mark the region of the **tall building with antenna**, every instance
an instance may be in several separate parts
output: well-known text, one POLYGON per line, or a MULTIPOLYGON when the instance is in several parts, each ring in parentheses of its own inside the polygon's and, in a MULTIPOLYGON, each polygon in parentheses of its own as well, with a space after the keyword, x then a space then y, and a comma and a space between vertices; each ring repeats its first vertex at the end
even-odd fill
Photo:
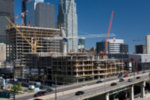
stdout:
POLYGON ((10 18, 13 18, 14 16, 14 0, 0 0, 0 43, 6 43, 7 41, 6 40, 6 36, 5 27, 9 25, 9 24, 5 17, 6 16, 10 18))
POLYGON ((62 27, 64 27, 65 32, 67 37, 71 37, 74 39, 69 39, 67 42, 67 52, 71 52, 72 51, 77 52, 78 48, 78 40, 77 38, 73 38, 73 37, 77 37, 78 30, 77 15, 76 8, 76 4, 74 0, 60 0, 58 16, 58 21, 57 23, 59 28, 62 27))

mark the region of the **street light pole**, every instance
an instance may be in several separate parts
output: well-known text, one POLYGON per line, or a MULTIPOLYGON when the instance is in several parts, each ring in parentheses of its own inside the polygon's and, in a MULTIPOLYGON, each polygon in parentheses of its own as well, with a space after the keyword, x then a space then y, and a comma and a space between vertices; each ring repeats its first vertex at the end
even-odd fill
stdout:
POLYGON ((56 76, 56 72, 55 74, 55 100, 57 100, 57 85, 56 76))
MULTIPOLYGON (((16 67, 14 62, 14 69, 13 70, 14 70, 14 76, 13 77, 14 82, 13 85, 17 84, 15 82, 16 82, 16 79, 15 79, 15 68, 16 67)), ((13 88, 14 90, 13 90, 13 100, 17 100, 15 98, 16 91, 15 88, 13 88)), ((13 87, 14 87, 14 86, 13 87)))

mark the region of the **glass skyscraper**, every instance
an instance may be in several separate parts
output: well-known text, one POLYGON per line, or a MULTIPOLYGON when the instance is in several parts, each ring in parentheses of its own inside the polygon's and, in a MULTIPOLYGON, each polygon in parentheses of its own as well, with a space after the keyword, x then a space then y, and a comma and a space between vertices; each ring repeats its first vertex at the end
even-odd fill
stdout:
POLYGON ((35 14, 35 26, 41 27, 56 28, 55 15, 55 9, 54 5, 47 3, 39 3, 36 5, 35 14))
POLYGON ((22 12, 28 11, 26 12, 28 12, 24 18, 24 21, 25 25, 29 25, 33 26, 42 27, 54 28, 56 27, 55 16, 55 10, 54 5, 48 3, 44 3, 44 0, 23 0, 22 5, 22 12))
POLYGON ((6 34, 5 29, 7 25, 8 27, 9 23, 6 19, 5 16, 10 17, 8 18, 13 18, 14 16, 14 0, 0 0, 0 43, 3 43, 1 42, 6 43, 6 34))
MULTIPOLYGON (((75 1, 73 0, 60 0, 59 8, 58 19, 58 27, 64 27, 65 31, 67 37, 77 37, 78 29, 77 20, 76 5, 75 1)), ((73 51, 76 52, 78 51, 78 39, 76 38, 72 39, 69 39, 67 43, 67 52, 73 51)))
MULTIPOLYGON (((28 0, 27 2, 26 0, 25 7, 27 12, 28 10, 28 13, 25 18, 26 18, 26 20, 25 25, 29 25, 30 24, 32 26, 36 25, 35 24, 35 17, 34 19, 35 14, 36 4, 40 2, 44 2, 44 0, 28 0)), ((23 5, 22 6, 23 8, 23 5)))

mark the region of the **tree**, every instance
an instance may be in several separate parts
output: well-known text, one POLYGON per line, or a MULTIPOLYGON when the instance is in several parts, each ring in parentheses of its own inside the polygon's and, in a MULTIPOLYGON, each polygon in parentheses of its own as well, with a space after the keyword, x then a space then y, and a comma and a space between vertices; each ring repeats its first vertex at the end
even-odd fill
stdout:
POLYGON ((22 90, 21 83, 17 82, 17 83, 13 85, 12 90, 13 91, 16 93, 17 93, 22 90))

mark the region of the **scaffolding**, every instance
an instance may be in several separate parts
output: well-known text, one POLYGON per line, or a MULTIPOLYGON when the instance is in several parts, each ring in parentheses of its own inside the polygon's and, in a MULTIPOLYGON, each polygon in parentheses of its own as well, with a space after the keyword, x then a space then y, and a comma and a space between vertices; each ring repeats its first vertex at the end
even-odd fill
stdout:
POLYGON ((117 75, 125 72, 124 67, 125 66, 123 62, 116 59, 102 59, 97 56, 89 56, 88 54, 84 53, 70 53, 65 55, 61 53, 37 53, 36 55, 30 54, 29 54, 28 58, 31 57, 29 58, 33 57, 33 59, 28 60, 28 66, 31 66, 28 68, 33 68, 35 71, 36 67, 32 67, 36 65, 36 63, 32 63, 37 61, 38 60, 34 61, 32 60, 37 58, 39 59, 38 62, 40 66, 40 70, 42 68, 44 68, 44 73, 43 71, 41 75, 41 70, 40 73, 37 66, 36 74, 32 74, 34 73, 32 69, 29 71, 31 75, 30 75, 31 77, 30 78, 44 79, 45 77, 43 76, 47 76, 48 77, 44 80, 47 80, 47 83, 53 83, 55 82, 55 78, 57 79, 57 83, 60 84, 68 84, 78 82, 85 81, 89 80, 102 79, 117 75), (39 76, 40 75, 42 76, 39 76))
MULTIPOLYGON (((6 28, 7 42, 6 50, 7 61, 13 63, 14 65, 14 74, 16 78, 23 78, 24 76, 24 68, 26 64, 27 60, 25 57, 26 57, 26 54, 33 53, 32 47, 31 46, 16 30, 16 29, 10 26, 6 28)), ((61 51, 60 46, 60 41, 56 40, 57 41, 47 41, 42 38, 49 37, 60 37, 60 29, 52 28, 35 27, 25 26, 17 26, 19 25, 15 26, 21 31, 26 38, 27 39, 33 44, 35 43, 36 39, 38 39, 38 44, 39 48, 35 48, 37 49, 36 52, 59 52, 61 51)))

